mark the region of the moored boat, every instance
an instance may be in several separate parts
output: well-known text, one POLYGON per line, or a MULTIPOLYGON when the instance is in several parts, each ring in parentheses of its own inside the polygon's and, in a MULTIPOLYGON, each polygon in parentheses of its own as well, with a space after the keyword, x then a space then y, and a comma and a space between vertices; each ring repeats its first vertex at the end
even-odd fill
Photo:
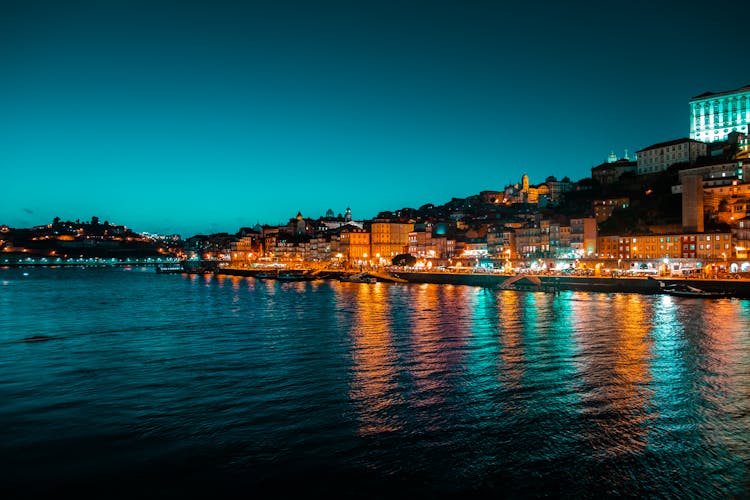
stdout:
POLYGON ((155 265, 155 272, 161 274, 180 274, 185 272, 184 268, 180 265, 168 266, 155 265))
POLYGON ((371 284, 377 282, 377 279, 365 273, 356 273, 358 274, 353 274, 346 276, 341 276, 340 281, 346 282, 363 283, 367 283, 371 284))
POLYGON ((276 277, 272 277, 278 280, 285 281, 311 281, 316 279, 320 279, 317 276, 304 273, 279 273, 276 277))
POLYGON ((723 298, 733 296, 732 292, 726 291, 708 291, 683 283, 671 283, 667 285, 660 281, 659 283, 663 292, 667 294, 680 297, 697 298, 723 298))

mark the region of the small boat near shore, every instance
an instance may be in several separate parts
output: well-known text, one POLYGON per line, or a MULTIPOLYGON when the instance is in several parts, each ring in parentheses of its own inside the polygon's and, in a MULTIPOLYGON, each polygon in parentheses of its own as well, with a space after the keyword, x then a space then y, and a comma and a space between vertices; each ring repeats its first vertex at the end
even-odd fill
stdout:
POLYGON ((683 283, 674 283, 666 284, 660 281, 659 283, 662 291, 667 294, 679 297, 696 298, 725 298, 733 296, 732 292, 724 291, 708 291, 683 283))
POLYGON ((155 272, 161 274, 180 274, 186 272, 184 268, 180 265, 166 266, 155 265, 155 272))
POLYGON ((282 281, 312 281, 320 278, 314 275, 294 273, 281 273, 273 278, 282 281))
POLYGON ((341 276, 340 281, 345 282, 361 283, 365 283, 372 284, 377 282, 377 279, 365 273, 356 273, 358 274, 353 274, 346 276, 341 276))

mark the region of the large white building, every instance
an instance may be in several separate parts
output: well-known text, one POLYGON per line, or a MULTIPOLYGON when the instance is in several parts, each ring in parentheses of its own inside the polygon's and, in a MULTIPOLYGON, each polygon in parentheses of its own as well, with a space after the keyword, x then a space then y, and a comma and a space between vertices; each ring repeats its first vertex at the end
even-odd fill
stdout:
POLYGON ((749 133, 750 115, 750 84, 737 90, 721 92, 707 92, 692 98, 690 102, 690 138, 704 142, 714 142, 726 140, 729 133, 735 131, 749 133))
POLYGON ((655 144, 647 147, 637 152, 637 175, 649 174, 664 171, 673 164, 678 163, 684 163, 693 164, 698 157, 706 155, 707 151, 707 145, 702 142, 687 138, 686 138, 655 144))

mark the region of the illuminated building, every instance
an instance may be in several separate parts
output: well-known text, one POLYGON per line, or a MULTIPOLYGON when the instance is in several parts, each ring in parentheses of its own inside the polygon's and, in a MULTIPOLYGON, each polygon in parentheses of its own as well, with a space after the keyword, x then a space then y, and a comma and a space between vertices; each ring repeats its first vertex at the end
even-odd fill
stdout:
POLYGON ((675 259, 681 258, 686 259, 713 260, 727 259, 733 256, 732 233, 682 233, 680 234, 642 235, 623 237, 618 237, 617 257, 624 259, 641 259, 652 260, 675 259))
POLYGON ((409 235, 414 229, 414 223, 393 222, 382 220, 377 220, 372 222, 371 229, 371 255, 379 255, 383 258, 389 259, 399 254, 407 253, 409 245, 409 235))
POLYGON ((364 229, 351 225, 347 225, 341 228, 339 246, 340 251, 350 262, 358 260, 366 260, 370 255, 370 232, 364 229))
POLYGON ((707 92, 692 98, 689 103, 690 107, 690 138, 705 142, 726 141, 731 131, 749 133, 748 126, 750 122, 750 85, 735 90, 722 92, 707 92))
MULTIPOLYGON (((549 202, 554 204, 560 202, 564 194, 572 190, 572 184, 566 176, 560 182, 553 176, 548 177, 545 182, 535 186, 529 184, 529 179, 528 175, 524 173, 520 183, 513 184, 505 187, 502 196, 502 201, 507 205, 520 203, 546 205, 549 202)), ((487 192, 491 200, 493 192, 487 192)))
POLYGON ((597 235, 597 224, 595 218, 579 218, 570 220, 571 233, 570 246, 574 252, 581 256, 588 256, 596 253, 597 235))

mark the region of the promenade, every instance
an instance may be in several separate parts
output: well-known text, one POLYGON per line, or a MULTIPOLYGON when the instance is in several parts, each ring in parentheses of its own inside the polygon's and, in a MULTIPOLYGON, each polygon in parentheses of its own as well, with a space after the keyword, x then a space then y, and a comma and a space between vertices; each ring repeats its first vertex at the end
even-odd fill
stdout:
MULTIPOLYGON (((659 282, 666 284, 683 283, 709 292, 729 292, 736 298, 750 298, 750 279, 733 277, 723 278, 691 278, 678 277, 613 275, 607 276, 590 276, 561 273, 505 273, 472 271, 467 268, 463 273, 450 270, 428 271, 392 267, 364 270, 364 272, 384 282, 441 284, 446 285, 464 285, 523 291, 546 291, 555 292, 566 290, 592 292, 656 294, 663 292, 659 282)), ((359 270, 330 269, 311 269, 304 267, 284 269, 288 272, 306 273, 324 279, 339 279, 344 276, 360 272, 359 270)), ((252 277, 266 277, 268 269, 260 268, 243 268, 219 267, 211 271, 215 274, 252 277)))

